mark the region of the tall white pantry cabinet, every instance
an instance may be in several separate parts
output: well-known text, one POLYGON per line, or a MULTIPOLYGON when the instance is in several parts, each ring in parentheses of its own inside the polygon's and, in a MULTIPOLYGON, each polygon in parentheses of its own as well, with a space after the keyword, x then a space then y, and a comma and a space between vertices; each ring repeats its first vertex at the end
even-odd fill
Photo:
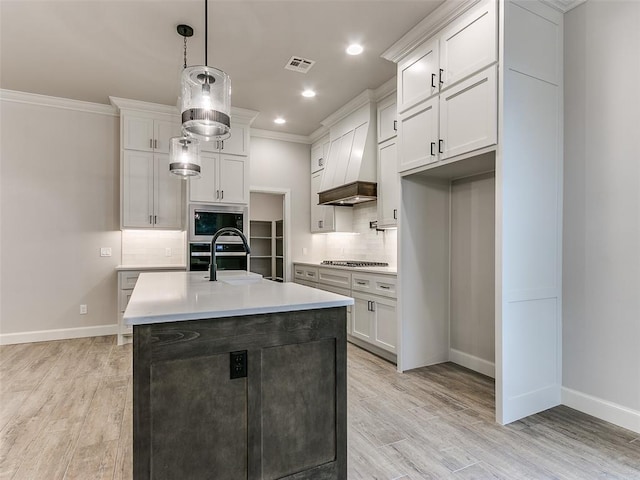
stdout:
POLYGON ((483 174, 495 175, 495 274, 485 282, 494 282, 495 332, 496 420, 505 424, 560 404, 561 381, 562 165, 563 137, 563 13, 538 0, 468 0, 461 2, 446 2, 386 51, 382 57, 398 63, 398 170, 401 176, 401 202, 398 241, 398 339, 397 354, 399 371, 450 360, 451 268, 451 181, 483 174))

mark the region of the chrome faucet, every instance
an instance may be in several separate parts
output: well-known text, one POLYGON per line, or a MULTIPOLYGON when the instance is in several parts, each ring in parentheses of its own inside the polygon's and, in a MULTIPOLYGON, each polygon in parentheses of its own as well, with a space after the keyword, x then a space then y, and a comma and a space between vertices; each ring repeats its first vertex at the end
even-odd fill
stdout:
POLYGON ((239 229, 232 227, 223 227, 216 232, 213 237, 211 243, 211 252, 210 275, 209 281, 217 281, 217 276, 216 253, 215 244, 218 238, 219 237, 224 234, 234 234, 240 237, 242 241, 246 255, 250 255, 250 248, 248 244, 247 239, 243 233, 239 229))

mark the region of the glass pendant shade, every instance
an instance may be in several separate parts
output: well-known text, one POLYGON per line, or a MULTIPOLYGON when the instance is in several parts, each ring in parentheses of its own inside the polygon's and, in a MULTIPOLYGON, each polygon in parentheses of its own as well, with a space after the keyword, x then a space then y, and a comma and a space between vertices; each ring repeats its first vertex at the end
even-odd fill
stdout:
POLYGON ((171 173, 185 177, 199 177, 201 172, 200 163, 200 144, 197 139, 186 137, 174 137, 170 139, 169 149, 170 161, 169 169, 171 173))
POLYGON ((181 78, 181 102, 182 124, 183 131, 188 135, 206 141, 213 139, 221 140, 230 137, 231 84, 230 77, 223 71, 209 66, 192 66, 184 69, 181 78))

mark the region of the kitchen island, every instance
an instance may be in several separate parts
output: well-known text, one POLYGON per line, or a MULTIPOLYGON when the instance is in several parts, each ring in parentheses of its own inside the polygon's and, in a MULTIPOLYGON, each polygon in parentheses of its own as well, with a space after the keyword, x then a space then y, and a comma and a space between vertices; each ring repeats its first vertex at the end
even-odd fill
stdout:
POLYGON ((271 282, 244 272, 219 272, 219 281, 209 282, 205 272, 141 273, 123 319, 134 327, 134 479, 145 479, 346 479, 346 306, 353 304, 353 299, 296 284, 271 282))

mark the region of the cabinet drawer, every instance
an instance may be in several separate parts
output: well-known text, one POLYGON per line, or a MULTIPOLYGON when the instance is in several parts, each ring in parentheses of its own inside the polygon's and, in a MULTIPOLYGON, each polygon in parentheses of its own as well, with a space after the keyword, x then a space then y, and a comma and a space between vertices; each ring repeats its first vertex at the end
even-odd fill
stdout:
POLYGON ((349 289, 351 286, 351 272, 340 271, 342 270, 320 268, 318 271, 318 282, 322 284, 327 285, 349 289))
POLYGON ((120 286, 121 290, 132 289, 135 287, 138 278, 141 272, 139 271, 127 271, 125 272, 120 272, 120 286))
POLYGON ((309 281, 314 282, 318 282, 318 268, 306 266, 294 265, 294 278, 296 279, 309 281))
POLYGON ((397 278, 393 276, 358 273, 359 274, 354 273, 352 276, 352 290, 357 291, 394 298, 396 297, 396 288, 397 278))

